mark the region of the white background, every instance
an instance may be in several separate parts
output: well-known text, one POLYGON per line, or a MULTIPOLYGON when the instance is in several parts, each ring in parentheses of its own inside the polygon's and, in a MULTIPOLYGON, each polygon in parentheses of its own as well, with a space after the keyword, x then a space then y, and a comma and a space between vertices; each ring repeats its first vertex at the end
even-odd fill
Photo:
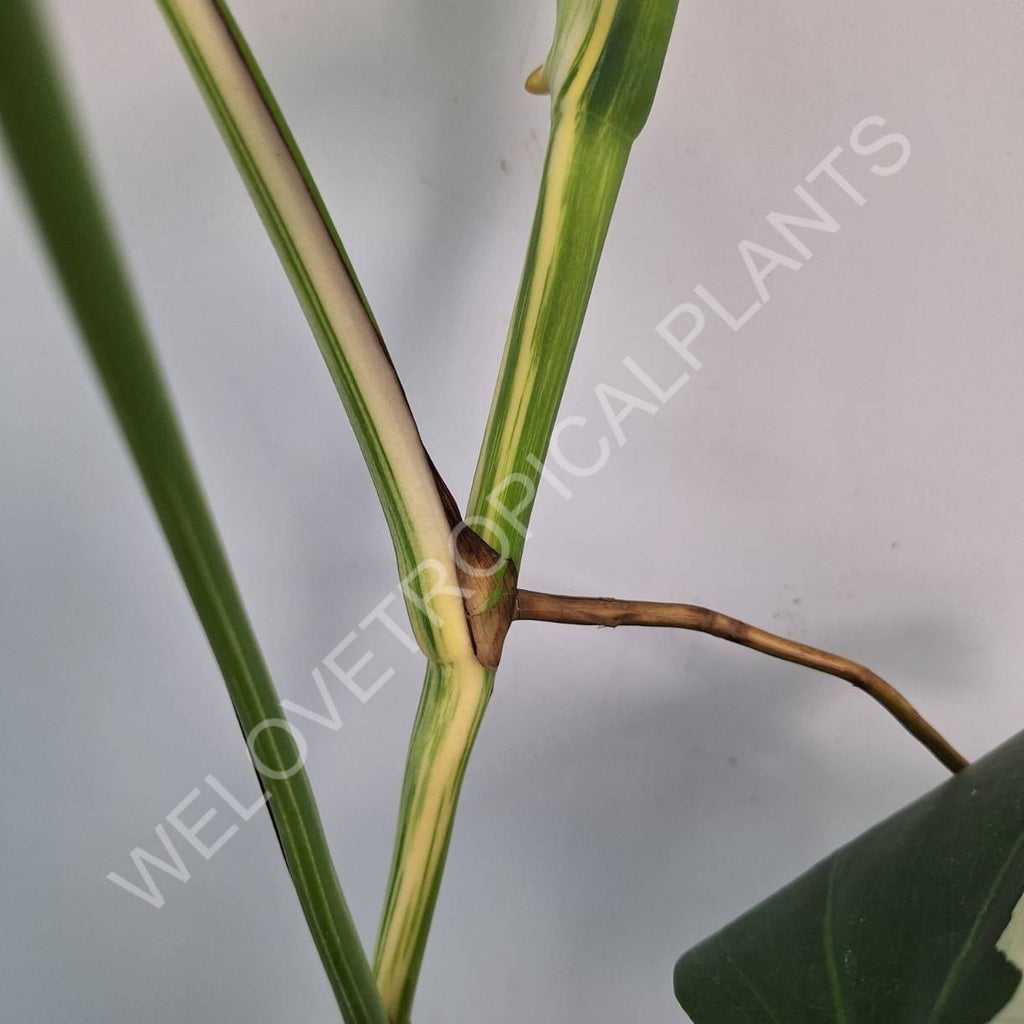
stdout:
MULTIPOLYGON (((826 181, 813 190, 843 224, 837 235, 808 235, 814 258, 768 279, 772 299, 737 336, 712 319, 696 349, 705 366, 655 417, 637 411, 623 424, 628 442, 567 501, 545 487, 520 579, 529 588, 701 602, 865 662, 899 685, 971 757, 1023 727, 1022 345, 1020 13, 1008 4, 934 0, 814 2, 683 0, 653 117, 634 150, 562 412, 587 417, 593 430, 566 434, 566 452, 583 462, 602 431, 597 384, 630 389, 627 355, 664 383, 679 367, 653 328, 702 283, 736 311, 754 297, 735 245, 744 237, 770 244, 769 210, 799 210, 791 189, 834 147, 868 203, 860 209, 826 181), (886 179, 848 149, 851 128, 877 114, 912 141, 911 162, 886 179)), ((157 911, 104 880, 110 870, 131 876, 130 849, 159 849, 153 827, 210 772, 247 800, 257 792, 216 667, 18 201, 9 167, 0 163, 0 641, 4 875, 0 980, 13 1019, 38 1022, 333 1021, 336 1011, 264 815, 245 825, 208 864, 186 849, 191 881, 159 880, 167 905, 157 911)), ((677 955, 850 837, 943 779, 942 770, 865 698, 840 683, 697 635, 516 626, 469 772, 415 1010, 417 1022, 681 1021, 670 979, 677 955)), ((318 353, 235 172, 153 3, 59 0, 51 4, 103 183, 185 426, 281 695, 315 707, 311 670, 395 585, 392 552, 367 475, 318 353)), ((310 162, 373 304, 432 454, 457 495, 466 496, 521 264, 543 155, 548 105, 520 88, 548 48, 552 2, 239 0, 233 6, 310 162)), ((311 771, 353 913, 370 944, 382 900, 404 751, 420 684, 421 661, 379 632, 374 663, 397 674, 366 706, 339 687, 340 733, 305 724, 311 771)), ((206 787, 185 820, 212 800, 206 787)))

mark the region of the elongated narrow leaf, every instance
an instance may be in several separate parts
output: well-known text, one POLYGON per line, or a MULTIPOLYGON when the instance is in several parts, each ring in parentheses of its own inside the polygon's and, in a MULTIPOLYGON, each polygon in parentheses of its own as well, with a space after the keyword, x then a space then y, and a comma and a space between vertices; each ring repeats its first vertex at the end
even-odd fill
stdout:
POLYGON ((163 11, 242 176, 292 284, 352 423, 387 519, 400 568, 411 621, 419 643, 430 659, 444 664, 473 660, 473 648, 466 621, 450 544, 451 519, 403 391, 345 251, 291 133, 237 25, 223 0, 157 0, 163 11))
POLYGON ((147 339, 145 329, 117 252, 39 22, 35 0, 4 0, 0 7, 0 117, 14 160, 61 283, 140 472, 220 668, 269 800, 268 805, 296 891, 345 1020, 352 1024, 385 1024, 386 1020, 369 967, 337 879, 310 786, 238 592, 147 339))
POLYGON ((675 969, 676 996, 696 1024, 1020 1024, 1024 1019, 1021 973, 1024 959, 1024 746, 1024 733, 836 853, 804 876, 684 956, 675 969))
POLYGON ((552 92, 552 127, 528 252, 466 517, 490 545, 519 563, 537 487, 631 146, 647 119, 661 72, 678 0, 559 0, 555 39, 545 64, 530 79, 530 88, 552 92))

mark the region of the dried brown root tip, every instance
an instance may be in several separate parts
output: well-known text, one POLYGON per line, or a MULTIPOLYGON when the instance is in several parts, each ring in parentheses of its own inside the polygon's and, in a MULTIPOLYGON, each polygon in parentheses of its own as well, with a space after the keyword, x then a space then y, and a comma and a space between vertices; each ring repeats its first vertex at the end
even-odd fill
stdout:
POLYGON ((544 65, 540 65, 531 72, 528 76, 525 83, 525 88, 528 93, 535 95, 547 95, 551 89, 547 79, 544 65))

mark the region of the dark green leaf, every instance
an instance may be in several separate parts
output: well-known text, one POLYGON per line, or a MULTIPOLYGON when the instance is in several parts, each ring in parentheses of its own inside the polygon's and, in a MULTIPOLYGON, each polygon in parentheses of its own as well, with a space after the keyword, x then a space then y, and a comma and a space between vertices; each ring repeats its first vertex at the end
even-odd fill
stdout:
POLYGON ((1024 738, 1024 733, 845 847, 679 960, 675 972, 675 994, 696 1024, 992 1024, 1013 1024, 1024 1019, 1014 1013, 1001 1014, 1019 987, 1022 973, 1001 952, 1022 928, 1019 913, 1010 928, 1010 918, 1024 891, 1024 738))

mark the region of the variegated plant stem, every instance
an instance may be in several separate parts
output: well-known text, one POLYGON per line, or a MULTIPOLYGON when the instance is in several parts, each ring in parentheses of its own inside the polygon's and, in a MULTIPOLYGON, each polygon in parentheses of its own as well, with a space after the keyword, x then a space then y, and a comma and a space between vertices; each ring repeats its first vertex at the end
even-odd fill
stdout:
MULTIPOLYGON (((526 262, 466 519, 494 549, 518 563, 524 550, 525 530, 631 144, 646 120, 659 77, 675 13, 676 0, 559 0, 554 44, 544 65, 529 78, 528 89, 552 94, 552 129, 526 262)), ((489 672, 472 700, 431 670, 428 675, 409 755, 394 863, 375 961, 379 984, 392 1024, 404 1024, 409 1016, 452 827, 458 792, 494 675, 489 672)))
POLYGON ((138 468, 218 664, 260 777, 277 835, 301 905, 345 1021, 349 1024, 388 1024, 368 962, 339 885, 300 750, 286 726, 280 702, 249 621, 147 337, 146 329, 122 264, 39 18, 38 0, 4 0, 0 7, 0 119, 14 162, 60 282, 138 468))
POLYGON ((559 0, 555 39, 546 62, 527 80, 530 91, 552 93, 552 125, 538 202, 518 296, 467 509, 467 519, 489 544, 519 563, 543 465, 630 149, 648 116, 660 75, 678 0, 559 0))
POLYGON ((494 672, 481 668, 478 675, 464 669, 429 664, 408 754, 391 870, 374 963, 378 986, 391 1024, 408 1021, 451 836, 455 810, 470 753, 492 690, 494 672))
POLYGON ((344 249, 292 135, 238 27, 223 0, 158 0, 236 163, 293 286, 350 419, 372 477, 391 532, 414 632, 428 659, 443 665, 475 660, 450 547, 450 524, 434 473, 400 383, 344 249))

